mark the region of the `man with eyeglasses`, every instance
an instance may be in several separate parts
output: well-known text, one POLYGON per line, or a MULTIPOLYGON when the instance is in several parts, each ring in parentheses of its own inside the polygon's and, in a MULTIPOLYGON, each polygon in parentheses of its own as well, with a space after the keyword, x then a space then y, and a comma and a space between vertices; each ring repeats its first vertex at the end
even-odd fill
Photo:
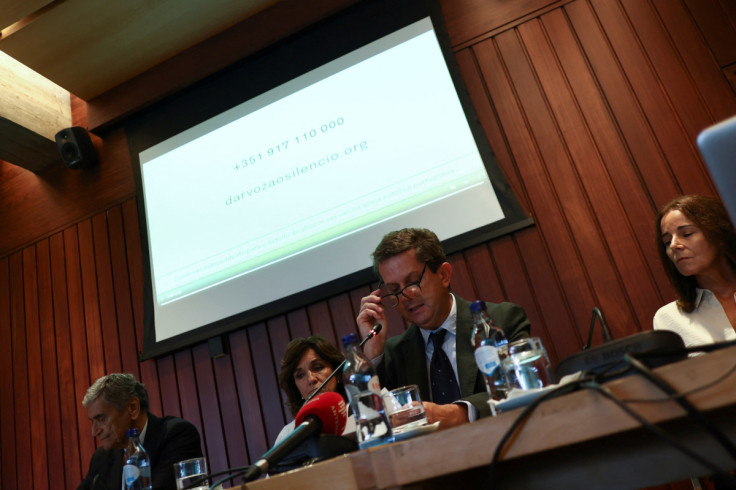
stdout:
MULTIPOLYGON (((378 336, 364 345, 365 354, 375 363, 382 386, 390 390, 408 384, 418 384, 429 423, 440 422, 440 428, 448 428, 490 415, 488 396, 482 375, 476 366, 473 347, 471 343, 472 317, 469 309, 470 303, 450 292, 452 266, 448 263, 438 237, 431 230, 410 228, 392 232, 383 237, 373 254, 373 267, 380 277, 379 287, 361 300, 361 308, 356 320, 363 336, 378 322, 384 327, 378 336), (387 340, 388 327, 386 311, 394 307, 410 326, 405 332, 387 340), (445 367, 451 365, 452 373, 448 375, 438 368, 439 358, 443 358, 445 367), (435 354, 434 344, 442 347, 435 354), (440 381, 435 380, 443 376, 450 379, 440 381)), ((495 324, 503 329, 509 342, 529 336, 530 323, 523 309, 516 304, 506 302, 498 304, 487 303, 488 312, 495 324)))

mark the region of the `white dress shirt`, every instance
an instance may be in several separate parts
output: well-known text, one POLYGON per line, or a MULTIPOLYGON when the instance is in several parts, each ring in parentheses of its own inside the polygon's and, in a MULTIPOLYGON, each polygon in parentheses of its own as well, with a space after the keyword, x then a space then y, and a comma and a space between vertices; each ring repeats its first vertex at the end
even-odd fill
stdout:
MULTIPOLYGON (((656 313, 653 320, 653 329, 658 330, 670 330, 680 335, 687 347, 695 346, 736 339, 736 333, 718 299, 710 290, 698 288, 695 303, 695 309, 690 313, 684 312, 677 306, 676 302, 672 302, 660 308, 656 313)), ((733 300, 736 301, 736 293, 733 300)))

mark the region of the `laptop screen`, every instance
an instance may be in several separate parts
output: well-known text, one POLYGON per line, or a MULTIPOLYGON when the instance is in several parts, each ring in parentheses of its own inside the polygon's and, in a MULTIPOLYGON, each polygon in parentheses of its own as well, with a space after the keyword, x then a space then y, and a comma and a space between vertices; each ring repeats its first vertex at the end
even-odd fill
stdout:
POLYGON ((698 135, 697 144, 722 200, 722 201, 736 227, 736 115, 705 129, 698 135))

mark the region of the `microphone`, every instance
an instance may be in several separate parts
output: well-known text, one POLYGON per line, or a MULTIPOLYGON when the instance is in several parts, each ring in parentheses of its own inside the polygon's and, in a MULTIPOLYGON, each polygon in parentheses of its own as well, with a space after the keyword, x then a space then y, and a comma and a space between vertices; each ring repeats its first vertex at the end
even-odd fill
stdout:
POLYGON ((338 435, 342 434, 347 423, 347 407, 344 400, 340 394, 333 392, 327 392, 316 396, 311 402, 307 403, 300 409, 295 418, 295 429, 287 438, 264 454, 259 460, 246 471, 243 477, 243 482, 252 481, 268 471, 270 467, 282 460, 306 440, 313 436, 321 433, 338 435))
POLYGON ((372 338, 380 332, 382 328, 382 324, 377 322, 369 332, 365 338, 361 341, 360 345, 361 349, 365 343, 370 339, 372 338))
MULTIPOLYGON (((341 372, 344 365, 346 361, 344 359, 323 382, 310 394, 305 401, 305 405, 314 398, 335 375, 339 372, 341 372)), ((363 340, 361 341, 360 345, 361 349, 365 343, 376 335, 380 332, 382 328, 382 324, 376 323, 363 340)))

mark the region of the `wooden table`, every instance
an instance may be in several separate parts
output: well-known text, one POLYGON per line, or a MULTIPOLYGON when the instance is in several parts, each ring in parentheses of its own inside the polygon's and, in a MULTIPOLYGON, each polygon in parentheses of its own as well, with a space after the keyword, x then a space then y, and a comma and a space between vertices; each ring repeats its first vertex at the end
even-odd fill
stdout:
MULTIPOLYGON (((707 469, 646 430, 613 402, 596 392, 586 390, 575 392, 543 402, 525 423, 505 452, 496 470, 497 488, 549 489, 558 488, 637 488, 673 482, 708 473, 707 469)), ((489 488, 488 467, 499 442, 522 410, 517 409, 498 416, 401 442, 348 454, 305 468, 249 483, 240 488, 251 490, 262 490, 292 488, 348 489, 399 488, 450 488, 461 483, 465 488, 489 488)), ((655 403, 634 403, 629 405, 650 422, 666 430, 689 447, 721 467, 734 468, 736 464, 710 434, 692 420, 675 401, 655 403)), ((688 392, 721 376, 736 365, 736 346, 662 367, 654 370, 681 392, 688 392)), ((736 441, 736 373, 732 373, 719 383, 688 396, 689 400, 712 420, 731 440, 736 441)), ((632 375, 605 384, 617 397, 628 399, 663 398, 663 393, 643 377, 632 375)))

